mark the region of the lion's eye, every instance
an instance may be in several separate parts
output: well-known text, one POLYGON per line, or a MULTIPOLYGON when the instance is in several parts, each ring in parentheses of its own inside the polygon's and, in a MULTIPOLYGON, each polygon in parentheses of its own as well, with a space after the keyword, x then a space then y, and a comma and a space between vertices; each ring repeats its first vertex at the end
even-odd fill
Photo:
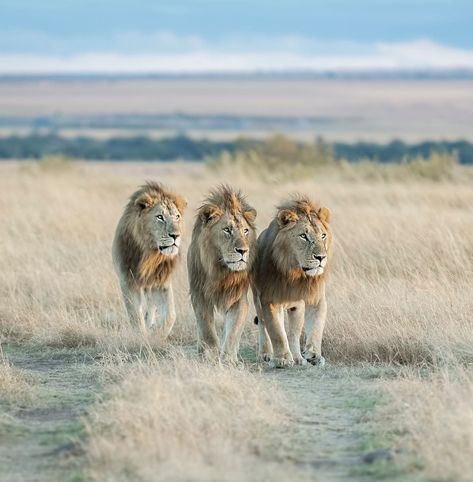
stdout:
POLYGON ((247 228, 245 228, 244 231, 245 236, 248 236, 249 234, 249 229, 247 228))
POLYGON ((157 216, 156 214, 156 218, 160 221, 164 221, 164 216, 162 214, 158 214, 157 216))
POLYGON ((304 233, 299 236, 303 239, 303 240, 308 241, 308 236, 304 233))
POLYGON ((321 235, 322 240, 325 240, 327 236, 327 234, 326 233, 322 233, 322 237, 321 235))
POLYGON ((232 228, 226 227, 222 230, 227 234, 231 234, 231 229, 232 228))
POLYGON ((176 217, 177 221, 178 220, 182 217, 181 216, 178 212, 175 217, 176 217))

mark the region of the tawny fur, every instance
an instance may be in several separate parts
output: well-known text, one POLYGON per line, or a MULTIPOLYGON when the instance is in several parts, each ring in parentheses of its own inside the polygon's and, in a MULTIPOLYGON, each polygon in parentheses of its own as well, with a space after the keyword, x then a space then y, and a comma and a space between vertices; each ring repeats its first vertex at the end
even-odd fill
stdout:
POLYGON ((154 182, 148 182, 132 194, 117 227, 113 247, 113 253, 114 261, 129 285, 139 288, 161 288, 167 284, 179 260, 178 256, 170 257, 164 255, 150 245, 145 226, 140 222, 143 210, 151 208, 160 203, 166 204, 173 203, 182 214, 186 206, 186 202, 184 198, 165 188, 161 184, 154 182))
POLYGON ((148 182, 131 196, 117 227, 113 244, 113 260, 120 284, 125 305, 131 322, 143 329, 156 327, 164 339, 168 336, 172 329, 176 318, 171 280, 179 258, 182 228, 182 213, 186 205, 184 198, 166 189, 160 183, 148 182))
POLYGON ((198 304, 204 300, 208 303, 212 303, 217 309, 226 310, 238 300, 248 290, 250 279, 249 274, 254 262, 256 247, 255 211, 246 201, 240 192, 236 192, 227 186, 221 186, 210 194, 199 209, 193 230, 191 243, 188 254, 188 265, 191 299, 198 304), (248 239, 249 255, 248 270, 240 272, 232 272, 220 263, 212 241, 213 232, 220 229, 221 219, 214 225, 209 226, 205 219, 205 215, 210 206, 218 217, 225 213, 235 217, 243 217, 249 225, 252 231, 248 239))
POLYGON ((262 232, 257 241, 257 255, 252 274, 251 281, 259 328, 259 359, 263 361, 270 360, 273 365, 280 367, 306 363, 323 364, 324 360, 321 354, 321 346, 326 314, 325 282, 332 246, 332 234, 329 226, 330 212, 327 208, 320 207, 306 197, 299 196, 280 205, 276 215, 267 229, 262 232), (306 341, 303 355, 300 346, 302 330, 305 325, 306 341), (287 311, 288 322, 286 331, 284 320, 284 310, 287 311))
POLYGON ((327 221, 320 219, 318 213, 321 208, 308 198, 302 196, 282 203, 278 208, 278 214, 271 222, 268 228, 262 232, 258 239, 258 253, 253 272, 254 284, 258 291, 262 302, 269 302, 278 304, 301 300, 312 303, 318 300, 321 285, 325 280, 327 272, 317 277, 306 276, 302 270, 293 268, 287 255, 286 239, 277 217, 282 213, 290 217, 295 221, 303 219, 313 224, 322 223, 328 234, 328 254, 330 258, 332 245, 332 235, 327 221))
POLYGON ((248 309, 247 295, 250 279, 250 272, 254 263, 256 247, 256 235, 254 222, 256 217, 256 211, 250 206, 242 195, 228 186, 221 186, 209 194, 199 209, 193 230, 191 243, 188 252, 187 264, 189 277, 191 300, 196 316, 199 333, 199 349, 200 353, 219 352, 219 342, 215 331, 214 310, 223 311, 225 318, 225 328, 221 346, 220 358, 232 362, 236 362, 239 340, 248 309), (226 258, 233 256, 238 249, 247 250, 245 267, 238 271, 230 269, 226 258), (225 235, 223 230, 230 224, 233 230, 231 234, 225 235))

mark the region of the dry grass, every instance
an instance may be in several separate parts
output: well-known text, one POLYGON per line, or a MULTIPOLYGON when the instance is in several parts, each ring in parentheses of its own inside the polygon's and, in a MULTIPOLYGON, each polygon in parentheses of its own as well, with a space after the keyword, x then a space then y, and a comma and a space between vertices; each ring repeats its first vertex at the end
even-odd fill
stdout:
POLYGON ((421 466, 423 473, 429 480, 466 482, 471 480, 473 469, 473 460, 471 456, 473 452, 473 375, 470 371, 460 368, 450 371, 444 371, 427 378, 416 375, 412 375, 403 380, 390 384, 387 389, 396 402, 397 418, 406 434, 400 441, 406 450, 415 456, 414 463, 421 466))
MULTIPOLYGON (((0 334, 5 340, 38 346, 81 347, 106 353, 137 352, 149 354, 130 374, 128 364, 114 361, 117 384, 89 420, 90 444, 87 450, 96 480, 155 479, 159 467, 160 480, 188 480, 191 473, 205 480, 222 480, 223 469, 228 480, 265 478, 274 467, 252 466, 253 454, 265 449, 266 437, 253 435, 271 430, 279 404, 266 396, 278 391, 254 374, 202 365, 192 360, 196 334, 183 261, 175 279, 178 319, 170 344, 184 346, 191 358, 187 361, 170 353, 158 359, 150 353, 161 353, 164 347, 156 337, 141 335, 128 325, 112 266, 110 249, 115 226, 129 194, 145 179, 161 180, 188 197, 186 250, 195 209, 211 186, 230 179, 243 189, 258 212, 259 229, 267 225, 279 200, 294 191, 307 192, 331 208, 336 239, 334 260, 328 288, 329 313, 323 350, 329 362, 350 364, 377 361, 421 367, 456 367, 473 359, 473 287, 473 186, 466 180, 470 173, 460 167, 453 179, 436 182, 412 178, 408 182, 378 178, 350 180, 339 171, 328 171, 297 181, 276 182, 273 178, 249 178, 238 172, 215 174, 195 165, 180 164, 166 165, 71 165, 67 169, 21 168, 11 163, 0 166, 0 207, 3 229, 0 239, 0 334)), ((473 435, 470 406, 473 382, 467 370, 464 375, 402 382, 409 405, 405 411, 405 424, 429 474, 458 477, 471 472, 469 457, 473 435)), ((19 401, 31 390, 18 372, 4 362, 0 365, 0 391, 19 401)), ((247 357, 256 344, 256 328, 248 321, 242 345, 247 357)))
POLYGON ((246 371, 213 366, 194 361, 176 352, 164 359, 149 353, 145 360, 130 366, 126 354, 123 360, 116 356, 111 359, 106 371, 117 382, 109 395, 88 418, 89 440, 86 444, 93 480, 104 481, 133 480, 173 481, 198 480, 206 481, 259 480, 282 480, 281 468, 276 472, 274 463, 255 464, 255 460, 269 445, 272 428, 285 422, 281 411, 282 401, 278 399, 272 383, 246 371))
POLYGON ((419 157, 411 159, 406 159, 399 163, 390 163, 382 164, 372 161, 364 161, 356 163, 351 163, 346 161, 342 161, 338 163, 343 178, 348 181, 401 182, 407 183, 413 180, 420 179, 435 181, 461 180, 467 178, 472 179, 471 175, 472 173, 458 167, 459 163, 457 154, 440 153, 432 152, 428 158, 419 157))
MULTIPOLYGON (((26 375, 22 370, 12 366, 7 358, 4 354, 0 344, 0 401, 9 405, 12 404, 19 406, 25 405, 32 402, 36 393, 36 388, 31 378, 26 375)), ((0 413, 0 424, 3 419, 3 414, 0 413)))
MULTIPOLYGON (((262 229, 274 213, 274 204, 293 191, 307 192, 332 208, 336 241, 333 267, 328 291, 329 311, 324 351, 330 361, 354 362, 359 360, 430 364, 470 360, 473 354, 473 335, 471 314, 473 307, 471 277, 473 273, 473 189, 470 184, 459 182, 350 182, 336 173, 273 185, 232 173, 233 184, 244 186, 250 200, 258 209, 258 226, 262 229)), ((187 196, 190 208, 186 214, 187 234, 191 228, 194 212, 207 190, 226 177, 182 165, 125 166, 115 175, 105 166, 76 167, 55 172, 40 170, 18 170, 13 166, 3 168, 0 184, 0 208, 6 228, 0 241, 2 282, 0 286, 0 331, 6 338, 53 346, 88 346, 107 351, 122 348, 133 350, 150 345, 159 348, 159 340, 141 335, 127 323, 111 261, 110 248, 115 225, 128 195, 146 178, 162 180, 187 196)), ((194 344, 195 328, 189 302, 184 261, 180 266, 175 283, 179 319, 173 334, 173 342, 194 344)), ((248 322, 244 340, 247 345, 255 346, 255 328, 248 322)))

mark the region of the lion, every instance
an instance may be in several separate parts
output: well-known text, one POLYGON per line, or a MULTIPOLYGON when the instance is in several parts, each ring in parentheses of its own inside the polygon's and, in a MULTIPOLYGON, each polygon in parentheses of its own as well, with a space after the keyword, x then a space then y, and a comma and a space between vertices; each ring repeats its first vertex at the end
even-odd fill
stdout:
POLYGON ((329 226, 330 212, 327 207, 319 207, 308 198, 299 195, 279 206, 276 216, 258 238, 256 260, 252 273, 252 288, 257 314, 255 321, 259 326, 259 344, 258 357, 260 361, 269 361, 273 367, 283 367, 295 364, 305 365, 308 361, 314 365, 323 365, 325 360, 321 352, 322 337, 327 311, 325 292, 325 279, 329 261, 331 256, 332 234, 329 226), (306 337, 305 348, 301 354, 301 335, 305 324, 306 337), (286 334, 283 311, 287 311, 288 325, 286 334))
POLYGON ((198 352, 206 358, 213 359, 219 358, 222 363, 236 364, 241 334, 248 311, 247 291, 249 287, 250 275, 256 252, 256 231, 255 227, 256 211, 247 202, 241 193, 226 185, 222 185, 210 193, 198 211, 187 258, 191 300, 196 318, 198 330, 198 352), (217 336, 213 312, 217 310, 224 313, 224 329, 221 344, 217 336))
POLYGON ((114 266, 118 276, 125 305, 131 322, 143 329, 157 327, 164 339, 170 334, 176 318, 171 280, 179 258, 182 230, 182 216, 187 203, 184 198, 172 192, 156 182, 148 182, 132 194, 118 223, 112 249, 114 266))

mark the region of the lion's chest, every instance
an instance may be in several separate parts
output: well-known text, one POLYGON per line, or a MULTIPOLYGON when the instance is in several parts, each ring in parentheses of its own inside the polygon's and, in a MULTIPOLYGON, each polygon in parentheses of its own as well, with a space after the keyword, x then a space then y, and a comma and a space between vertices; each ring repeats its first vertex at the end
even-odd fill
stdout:
POLYGON ((229 273, 229 274, 214 281, 210 281, 207 285, 206 294, 206 298, 210 300, 217 310, 224 312, 228 310, 231 306, 241 299, 242 296, 247 292, 249 284, 249 279, 247 273, 229 273))
POLYGON ((173 257, 168 259, 158 252, 159 253, 153 253, 142 258, 137 268, 137 274, 140 286, 144 288, 159 288, 165 286, 168 282, 177 262, 177 257, 173 257))

